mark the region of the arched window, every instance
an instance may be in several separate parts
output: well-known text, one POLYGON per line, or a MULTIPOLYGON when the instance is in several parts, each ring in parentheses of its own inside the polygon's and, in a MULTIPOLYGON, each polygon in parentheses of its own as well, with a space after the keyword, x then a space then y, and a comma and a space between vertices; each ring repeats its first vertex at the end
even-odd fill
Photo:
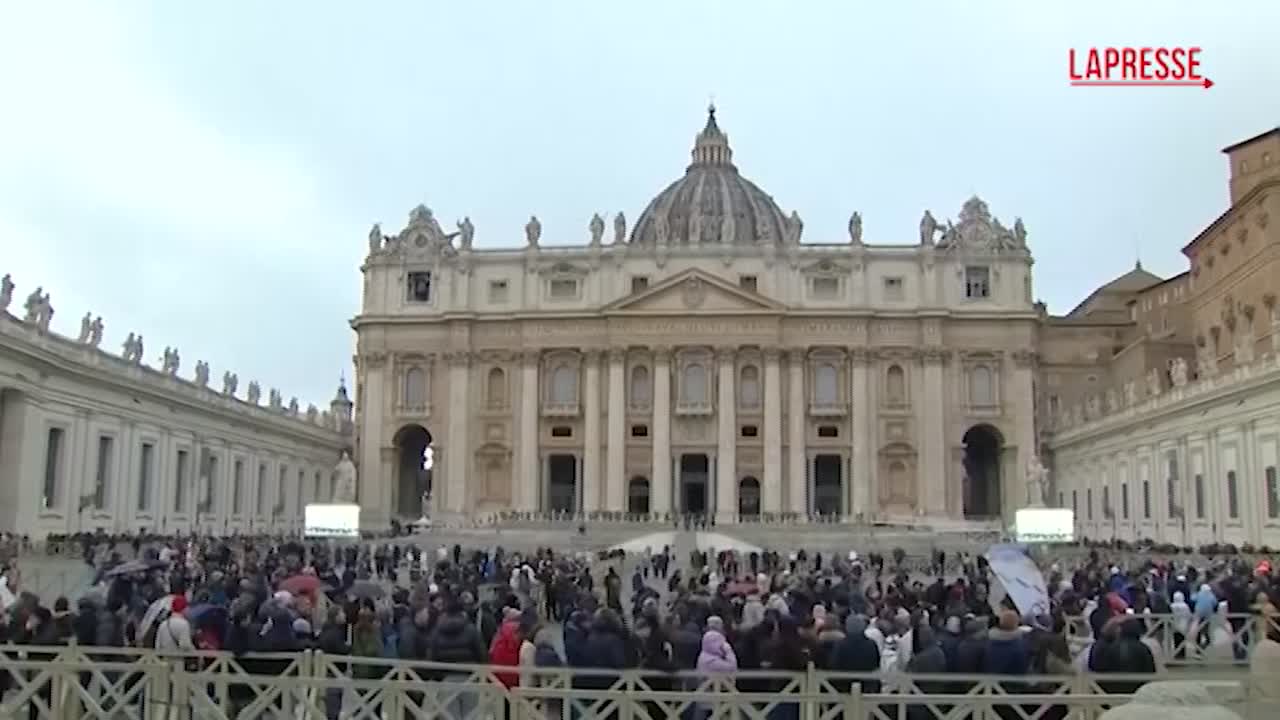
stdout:
POLYGON ((905 372, 901 366, 894 364, 889 367, 886 373, 886 394, 889 405, 902 405, 906 404, 906 383, 905 372))
POLYGON ((740 376, 740 385, 739 392, 741 405, 745 408, 754 408, 759 407, 761 401, 759 371, 758 367, 750 364, 742 368, 740 376))
POLYGON ((814 381, 815 397, 815 402, 820 405, 835 405, 838 401, 838 374, 835 366, 827 363, 821 363, 815 369, 814 381))
POLYGON ((504 371, 498 367, 494 367, 489 371, 487 381, 487 399, 490 407, 504 407, 507 403, 506 380, 504 371))
POLYGON ((404 379, 403 405, 407 407, 420 407, 426 404, 426 375, 421 367, 411 367, 405 372, 404 379))
POLYGON ((703 404, 708 402, 707 372, 704 366, 695 362, 684 367, 682 389, 682 401, 687 404, 703 404))
POLYGON ((632 369, 631 378, 631 406, 638 408, 648 408, 651 404, 651 388, 649 370, 644 366, 637 366, 632 369))
POLYGON ((551 402, 561 404, 571 404, 577 402, 578 384, 578 375, 576 367, 567 364, 563 364, 556 367, 552 374, 551 393, 551 402))
POLYGON ((993 373, 987 365, 977 365, 970 370, 970 404, 974 406, 995 406, 995 399, 993 379, 993 373))

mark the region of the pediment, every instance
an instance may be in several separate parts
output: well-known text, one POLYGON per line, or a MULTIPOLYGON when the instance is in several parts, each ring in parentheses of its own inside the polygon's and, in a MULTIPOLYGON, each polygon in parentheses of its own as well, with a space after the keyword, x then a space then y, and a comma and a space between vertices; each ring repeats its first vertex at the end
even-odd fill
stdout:
POLYGON ((747 290, 716 276, 698 269, 690 269, 665 280, 645 290, 620 299, 604 307, 602 311, 606 313, 633 314, 656 313, 695 313, 699 314, 781 312, 785 310, 785 306, 769 298, 747 290))

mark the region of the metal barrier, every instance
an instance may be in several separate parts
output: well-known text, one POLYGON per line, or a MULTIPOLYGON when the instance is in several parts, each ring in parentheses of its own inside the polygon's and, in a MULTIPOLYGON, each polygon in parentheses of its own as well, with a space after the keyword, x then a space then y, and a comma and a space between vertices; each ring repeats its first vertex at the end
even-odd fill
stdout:
POLYGON ((125 649, 0 646, 0 668, 13 678, 13 690, 0 701, 0 718, 136 720, 250 720, 257 717, 284 720, 382 720, 447 718, 461 720, 675 720, 689 717, 733 720, 1042 720, 1047 717, 1093 720, 1109 706, 1123 704, 1138 687, 1153 680, 1200 680, 1213 689, 1222 703, 1247 718, 1275 718, 1279 709, 1270 698, 1280 677, 1254 677, 1238 670, 1214 674, 1067 676, 854 675, 813 670, 795 673, 743 672, 732 675, 665 674, 631 670, 621 672, 448 665, 374 658, 328 656, 318 652, 237 657, 222 653, 171 655, 125 649))
MULTIPOLYGON (((1247 665, 1255 647, 1265 636, 1265 621, 1261 616, 1252 614, 1227 614, 1223 627, 1230 635, 1230 644, 1213 644, 1211 623, 1199 621, 1194 617, 1181 619, 1171 614, 1143 614, 1130 616, 1141 621, 1144 627, 1144 638, 1154 651, 1158 647, 1158 660, 1171 667, 1188 667, 1247 665)), ((1066 628, 1067 642, 1074 657, 1094 640, 1087 616, 1076 616, 1067 619, 1066 628)), ((1280 623, 1280 619, 1272 619, 1271 623, 1280 623)))

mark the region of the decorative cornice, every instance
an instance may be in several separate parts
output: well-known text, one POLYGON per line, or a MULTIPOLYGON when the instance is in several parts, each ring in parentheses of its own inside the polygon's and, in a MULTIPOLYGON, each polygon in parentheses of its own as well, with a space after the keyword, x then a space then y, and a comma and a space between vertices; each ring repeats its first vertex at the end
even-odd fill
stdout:
POLYGON ((603 349, 594 347, 589 348, 583 348, 582 353, 585 363, 589 365, 598 365, 601 358, 605 353, 603 349))
POLYGON ((1035 351, 1028 349, 1019 349, 1012 352, 1011 356, 1016 366, 1020 368, 1030 368, 1035 366, 1038 360, 1038 355, 1035 351))
POLYGON ((808 354, 808 350, 804 348, 791 348, 786 351, 788 362, 795 365, 802 365, 805 361, 808 354))
POLYGON ((464 367, 470 364, 472 357, 472 352, 465 350, 454 350, 445 353, 445 360, 451 366, 459 366, 464 367))
POLYGON ((782 356, 782 349, 776 346, 765 346, 761 348, 765 362, 768 364, 777 364, 782 356))
POLYGON ((920 349, 920 355, 926 363, 940 363, 944 364, 952 357, 952 351, 944 348, 934 347, 920 349))
POLYGON ((864 366, 869 364, 873 358, 873 352, 864 346, 852 346, 848 348, 848 356, 853 363, 858 366, 864 366))
POLYGON ((628 354, 628 350, 625 348, 618 347, 608 348, 607 352, 609 363, 624 363, 628 354))
POLYGON ((519 352, 520 363, 527 365, 536 365, 539 363, 542 356, 542 351, 539 349, 525 349, 519 352))
POLYGON ((361 357, 360 363, 364 368, 371 369, 379 369, 385 366, 389 355, 385 352, 371 352, 367 353, 361 357))
POLYGON ((672 347, 668 345, 656 345, 651 348, 655 362, 669 362, 673 351, 672 347))

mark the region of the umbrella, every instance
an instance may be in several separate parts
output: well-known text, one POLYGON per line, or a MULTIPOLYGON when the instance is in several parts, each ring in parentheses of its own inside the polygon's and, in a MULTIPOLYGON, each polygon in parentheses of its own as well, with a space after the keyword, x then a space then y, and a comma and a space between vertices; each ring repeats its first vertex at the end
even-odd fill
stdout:
POLYGON ((192 626, 204 624, 218 623, 226 620, 229 611, 227 607, 218 605, 208 604, 200 604, 189 609, 185 615, 192 626))
POLYGON ((349 592, 352 597, 358 599, 362 599, 366 598, 372 600, 380 599, 385 593, 384 587, 373 581, 364 580, 355 582, 352 586, 349 592))
POLYGON ((167 595, 155 601, 148 607, 138 628, 137 636, 141 638, 145 636, 152 625, 159 619, 160 615, 170 613, 172 610, 173 595, 167 595))
POLYGON ((122 563, 108 570, 104 573, 104 577, 115 577, 139 573, 143 573, 164 565, 165 564, 157 560, 135 560, 122 563))
POLYGON ((314 593, 319 589, 322 584, 318 576, 303 574, 293 576, 281 582, 279 589, 286 591, 294 595, 309 595, 314 593))

